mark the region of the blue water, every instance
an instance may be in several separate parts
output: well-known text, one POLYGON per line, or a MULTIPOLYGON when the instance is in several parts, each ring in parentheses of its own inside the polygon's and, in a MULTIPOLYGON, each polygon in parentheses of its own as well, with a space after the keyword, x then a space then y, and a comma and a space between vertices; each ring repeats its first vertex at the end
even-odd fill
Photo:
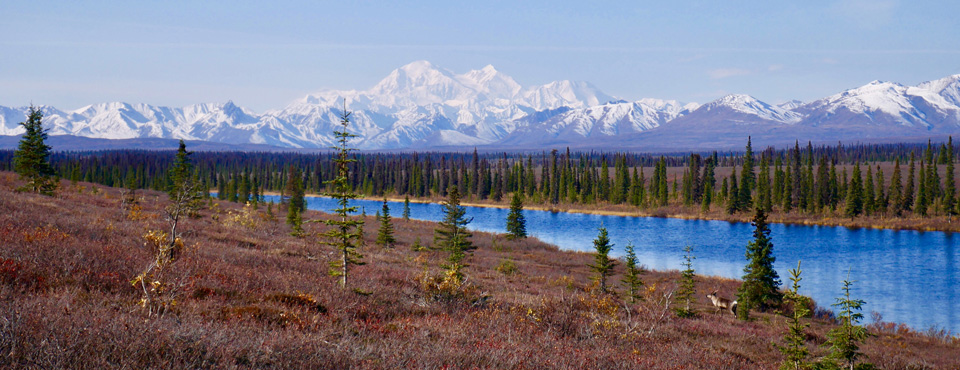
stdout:
MULTIPOLYGON (((815 299, 820 306, 829 307, 841 293, 843 279, 853 280, 852 297, 865 300, 864 313, 868 324, 873 311, 880 313, 885 321, 906 323, 919 331, 934 327, 960 334, 960 308, 958 262, 960 258, 960 234, 937 232, 903 231, 771 224, 771 237, 774 243, 775 267, 785 287, 789 284, 787 272, 801 260, 803 272, 800 292, 815 299)), ((624 246, 631 241, 641 263, 651 269, 681 269, 682 247, 690 244, 694 249, 694 266, 698 274, 740 278, 743 274, 745 246, 751 240, 753 228, 749 223, 642 217, 607 216, 524 210, 528 234, 566 250, 589 251, 601 225, 607 228, 617 254, 622 255, 624 246)), ((474 217, 469 229, 491 232, 505 233, 507 209, 467 207, 467 217, 474 217)), ((411 218, 438 222, 442 217, 442 205, 410 203, 411 218)), ((335 206, 330 198, 309 197, 306 204, 309 209, 329 212, 335 206)), ((376 201, 356 200, 355 204, 372 216, 383 205, 376 201)), ((392 216, 399 217, 403 206, 401 202, 389 202, 392 216)))

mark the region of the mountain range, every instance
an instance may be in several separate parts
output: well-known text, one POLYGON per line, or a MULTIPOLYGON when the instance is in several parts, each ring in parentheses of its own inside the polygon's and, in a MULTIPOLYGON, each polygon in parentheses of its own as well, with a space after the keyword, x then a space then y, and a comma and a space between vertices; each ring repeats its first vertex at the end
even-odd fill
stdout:
MULTIPOLYGON (((91 105, 69 112, 41 105, 50 134, 107 139, 181 139, 219 143, 232 147, 326 148, 334 144, 333 133, 345 106, 351 113, 351 131, 359 136, 351 144, 364 150, 485 148, 494 149, 534 149, 565 146, 577 148, 651 150, 725 149, 742 147, 748 135, 761 145, 787 145, 797 140, 834 143, 838 141, 855 142, 922 141, 960 133, 960 74, 911 86, 878 81, 810 102, 790 101, 776 106, 747 95, 731 94, 703 105, 648 98, 630 102, 607 95, 589 83, 565 80, 525 87, 491 65, 459 75, 421 60, 399 67, 369 90, 324 90, 304 97, 281 109, 257 113, 232 103, 200 104, 178 108, 116 102, 91 105)), ((17 123, 24 121, 29 107, 0 107, 0 135, 18 135, 24 131, 17 123)))

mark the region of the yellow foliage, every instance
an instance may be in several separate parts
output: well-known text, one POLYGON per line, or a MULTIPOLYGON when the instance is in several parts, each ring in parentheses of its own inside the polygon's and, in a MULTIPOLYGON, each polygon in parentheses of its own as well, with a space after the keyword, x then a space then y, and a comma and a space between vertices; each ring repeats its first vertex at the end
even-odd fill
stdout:
POLYGON ((22 232, 23 239, 28 242, 37 242, 46 240, 61 241, 68 239, 70 235, 61 231, 54 226, 48 226, 46 227, 37 227, 33 230, 22 232))
POLYGON ((252 229, 260 226, 263 217, 258 215, 258 213, 251 204, 250 202, 247 202, 243 208, 239 212, 232 211, 228 211, 228 215, 224 223, 227 225, 236 225, 252 229))
POLYGON ((135 221, 145 219, 146 217, 143 212, 142 207, 138 204, 133 204, 130 208, 127 214, 127 219, 135 221))

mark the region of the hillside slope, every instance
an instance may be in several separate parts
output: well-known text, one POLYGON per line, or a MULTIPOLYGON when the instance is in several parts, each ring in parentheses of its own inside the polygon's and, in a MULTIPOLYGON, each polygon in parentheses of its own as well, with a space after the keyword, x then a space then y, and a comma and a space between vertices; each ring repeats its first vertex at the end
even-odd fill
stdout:
MULTIPOLYGON (((774 369, 782 358, 774 347, 785 330, 784 317, 759 313, 755 322, 739 322, 727 314, 714 314, 701 299, 694 307, 702 313, 695 319, 678 319, 666 308, 663 296, 675 288, 676 272, 647 272, 643 277, 647 285, 644 302, 625 304, 617 295, 599 296, 590 293, 589 254, 559 251, 538 241, 507 242, 487 233, 474 233, 475 254, 467 260, 470 287, 461 298, 435 300, 421 285, 423 274, 436 274, 443 252, 410 250, 417 237, 428 246, 435 223, 395 219, 399 243, 394 249, 374 246, 374 217, 368 218, 364 265, 355 269, 352 289, 340 289, 326 273, 334 250, 317 244, 318 223, 307 223, 307 238, 289 237, 287 225, 268 218, 264 209, 243 211, 235 204, 217 202, 183 225, 186 250, 168 272, 176 305, 162 318, 149 318, 138 305, 141 295, 129 282, 152 260, 142 235, 166 225, 158 216, 167 196, 153 191, 139 192, 141 211, 121 210, 118 190, 85 183, 74 185, 64 182, 57 198, 12 192, 18 183, 12 173, 0 173, 0 304, 0 368, 490 368, 774 369)), ((869 361, 886 369, 960 368, 960 341, 922 335, 905 328, 881 323, 870 328, 877 335, 863 347, 869 361)), ((738 285, 735 281, 698 276, 698 298, 715 289, 728 298, 738 285)), ((817 319, 809 332, 810 347, 819 357, 830 322, 817 319)), ((321 213, 307 211, 306 219, 322 219, 321 213)))

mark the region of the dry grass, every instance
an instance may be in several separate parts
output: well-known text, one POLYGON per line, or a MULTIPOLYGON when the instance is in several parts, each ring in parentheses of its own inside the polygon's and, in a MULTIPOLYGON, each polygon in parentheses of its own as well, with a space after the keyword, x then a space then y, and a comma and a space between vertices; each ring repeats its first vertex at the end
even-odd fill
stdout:
MULTIPOLYGON (((434 223, 395 219, 398 243, 394 248, 375 247, 369 225, 364 265, 353 271, 354 289, 341 290, 325 272, 334 252, 311 236, 299 239, 288 235, 288 226, 264 218, 262 209, 240 223, 227 216, 242 214, 236 204, 220 203, 220 215, 209 209, 184 224, 187 252, 169 269, 176 305, 164 318, 148 318, 138 304, 141 294, 128 283, 152 258, 141 235, 165 225, 158 215, 166 195, 142 191, 142 214, 136 218, 120 208, 119 191, 86 184, 82 193, 66 184, 56 198, 13 192, 13 174, 0 173, 0 356, 0 368, 529 368, 774 369, 782 358, 774 346, 785 330, 785 318, 772 314, 756 314, 757 321, 741 323, 728 314, 715 314, 702 296, 718 287, 722 296, 732 297, 737 281, 698 277, 699 318, 676 319, 664 304, 663 296, 674 289, 677 272, 647 272, 645 301, 626 305, 618 297, 592 295, 587 254, 561 251, 535 240, 510 242, 491 234, 475 233, 473 240, 478 247, 467 271, 472 291, 461 299, 436 301, 421 289, 420 276, 436 272, 443 253, 411 251, 416 236, 429 246, 434 223), (511 260, 515 267, 509 275, 496 268, 511 260)), ((960 368, 960 343, 954 338, 917 333, 901 326, 881 323, 870 328, 876 335, 864 348, 868 360, 887 369, 960 368)), ((820 347, 832 323, 814 319, 809 343, 818 357, 826 352, 820 347)), ((322 225, 308 222, 307 235, 317 235, 322 225)), ((321 213, 307 212, 306 219, 322 219, 321 213)))

